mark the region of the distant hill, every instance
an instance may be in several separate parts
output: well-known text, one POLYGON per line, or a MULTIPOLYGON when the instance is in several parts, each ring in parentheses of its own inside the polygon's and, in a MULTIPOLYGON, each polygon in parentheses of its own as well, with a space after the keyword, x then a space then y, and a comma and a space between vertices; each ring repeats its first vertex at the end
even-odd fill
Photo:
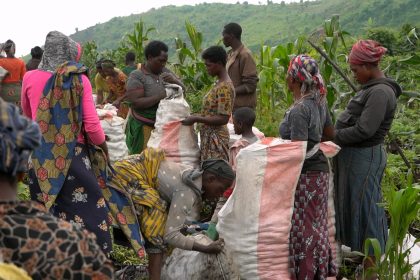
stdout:
POLYGON ((261 43, 275 44, 294 39, 301 34, 307 34, 321 27, 325 19, 330 17, 334 14, 339 14, 342 28, 354 35, 361 34, 369 22, 370 26, 380 27, 399 28, 405 23, 420 26, 420 0, 326 0, 286 4, 274 4, 269 0, 266 5, 251 5, 246 2, 239 4, 201 4, 193 6, 169 6, 157 9, 153 9, 145 13, 121 17, 116 17, 105 23, 96 25, 75 33, 71 37, 80 42, 95 40, 100 50, 115 48, 125 33, 132 32, 134 23, 142 18, 146 25, 155 27, 157 31, 152 33, 151 38, 165 41, 173 50, 174 44, 174 38, 178 36, 185 39, 187 35, 183 24, 187 19, 194 24, 203 34, 204 40, 203 46, 208 46, 217 43, 220 39, 223 26, 229 22, 239 22, 243 28, 243 40, 253 51, 257 50, 261 43))

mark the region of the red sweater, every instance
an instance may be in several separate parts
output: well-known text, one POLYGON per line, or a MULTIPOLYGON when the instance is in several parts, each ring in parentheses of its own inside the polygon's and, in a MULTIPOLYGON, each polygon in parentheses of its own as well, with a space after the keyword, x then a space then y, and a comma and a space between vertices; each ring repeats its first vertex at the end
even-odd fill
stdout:
POLYGON ((12 83, 21 82, 26 71, 26 69, 24 61, 20 59, 16 58, 0 58, 0 66, 7 70, 9 72, 3 80, 2 83, 12 83))

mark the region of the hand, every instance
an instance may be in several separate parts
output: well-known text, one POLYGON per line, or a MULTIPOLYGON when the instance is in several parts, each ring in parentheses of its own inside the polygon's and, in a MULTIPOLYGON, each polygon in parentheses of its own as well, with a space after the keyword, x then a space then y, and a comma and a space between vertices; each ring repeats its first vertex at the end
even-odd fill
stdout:
POLYGON ((120 106, 121 101, 118 99, 116 100, 111 104, 117 108, 121 107, 120 106))
POLYGON ((165 72, 161 74, 161 78, 166 82, 172 84, 178 84, 179 82, 178 83, 178 79, 174 74, 167 72, 165 72))
POLYGON ((165 99, 167 96, 166 90, 164 88, 159 94, 158 96, 159 100, 165 99))
POLYGON ((213 242, 207 246, 206 245, 205 253, 212 254, 217 254, 221 252, 223 250, 224 246, 224 241, 222 238, 218 240, 213 242))
POLYGON ((197 122, 197 117, 193 115, 192 115, 181 121, 182 124, 185 125, 190 126, 197 122))

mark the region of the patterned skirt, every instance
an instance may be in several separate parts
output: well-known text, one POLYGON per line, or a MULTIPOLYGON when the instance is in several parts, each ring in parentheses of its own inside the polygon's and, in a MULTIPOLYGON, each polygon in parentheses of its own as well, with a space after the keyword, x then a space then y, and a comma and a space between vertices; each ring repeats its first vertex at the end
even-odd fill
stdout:
POLYGON ((11 83, 1 84, 0 96, 4 101, 12 103, 16 105, 20 108, 21 106, 21 84, 20 82, 18 83, 11 83))
MULTIPOLYGON (((50 212, 55 216, 67 221, 82 229, 86 229, 96 235, 98 244, 106 254, 112 250, 111 238, 109 230, 108 217, 108 209, 97 180, 92 169, 91 165, 85 145, 77 143, 75 155, 70 165, 67 177, 61 190, 55 201, 54 206, 50 208, 50 212)), ((29 169, 29 187, 31 195, 31 200, 43 203, 41 190, 34 169, 29 169)))
MULTIPOLYGON (((354 251, 363 252, 364 241, 368 238, 376 238, 379 242, 383 251, 384 251, 388 233, 387 221, 384 208, 377 204, 382 202, 381 180, 386 166, 386 152, 382 144, 372 147, 362 148, 344 147, 335 158, 335 175, 336 195, 335 199, 337 232, 337 239, 343 244, 349 247, 354 251)), ((373 250, 369 253, 373 254, 373 250)))
POLYGON ((200 144, 201 154, 201 161, 209 159, 223 159, 229 162, 229 133, 226 125, 217 127, 212 126, 202 125, 200 132, 201 146, 200 144))
POLYGON ((336 275, 336 270, 330 245, 328 238, 328 181, 329 175, 327 172, 315 171, 307 171, 306 173, 302 173, 296 188, 294 206, 292 218, 292 225, 290 233, 290 261, 291 279, 303 280, 310 279, 316 279, 323 280, 330 276, 336 275))

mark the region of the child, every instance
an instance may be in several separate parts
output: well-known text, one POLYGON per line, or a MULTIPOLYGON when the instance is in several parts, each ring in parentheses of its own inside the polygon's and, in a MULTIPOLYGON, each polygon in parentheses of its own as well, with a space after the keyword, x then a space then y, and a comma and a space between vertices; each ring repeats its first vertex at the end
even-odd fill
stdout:
MULTIPOLYGON (((235 172, 236 170, 236 157, 240 150, 258 141, 260 139, 253 133, 252 128, 256 118, 255 112, 251 108, 247 107, 239 107, 233 114, 233 122, 235 134, 243 136, 238 140, 230 147, 229 152, 229 162, 235 172)), ((232 193, 234 188, 235 182, 233 182, 232 186, 228 188, 218 202, 207 231, 207 234, 211 239, 216 240, 218 235, 215 226, 217 224, 218 218, 217 214, 223 206, 232 193)))

